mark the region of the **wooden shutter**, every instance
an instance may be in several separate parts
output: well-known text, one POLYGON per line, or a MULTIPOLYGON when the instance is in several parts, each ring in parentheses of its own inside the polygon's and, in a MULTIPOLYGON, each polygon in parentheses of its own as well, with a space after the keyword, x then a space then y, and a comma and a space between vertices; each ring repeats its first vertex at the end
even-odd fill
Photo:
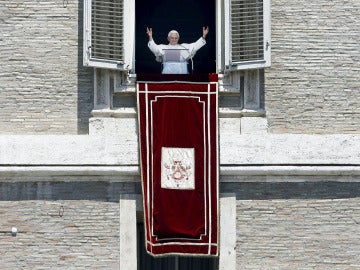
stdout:
POLYGON ((133 60, 134 32, 135 28, 134 21, 135 8, 133 0, 84 0, 84 65, 89 66, 125 70, 133 69, 133 60))
POLYGON ((228 31, 229 35, 228 53, 229 53, 227 64, 230 69, 239 69, 260 68, 270 66, 270 0, 229 0, 228 23, 229 27, 228 31))

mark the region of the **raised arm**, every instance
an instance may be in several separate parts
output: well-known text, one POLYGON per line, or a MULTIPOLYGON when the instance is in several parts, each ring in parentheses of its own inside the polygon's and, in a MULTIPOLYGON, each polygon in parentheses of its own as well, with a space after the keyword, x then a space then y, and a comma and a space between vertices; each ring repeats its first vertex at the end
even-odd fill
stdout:
POLYGON ((203 27, 203 31, 201 32, 203 32, 202 37, 205 39, 209 31, 209 27, 207 26, 205 27, 203 27))
POLYGON ((146 31, 147 30, 146 32, 149 38, 149 42, 150 41, 153 39, 152 34, 152 28, 147 27, 146 31))
POLYGON ((146 30, 146 34, 148 35, 149 39, 148 43, 148 47, 152 53, 156 56, 156 61, 161 62, 162 60, 162 58, 161 58, 163 54, 162 52, 161 45, 158 45, 154 42, 152 32, 152 28, 147 27, 146 30))

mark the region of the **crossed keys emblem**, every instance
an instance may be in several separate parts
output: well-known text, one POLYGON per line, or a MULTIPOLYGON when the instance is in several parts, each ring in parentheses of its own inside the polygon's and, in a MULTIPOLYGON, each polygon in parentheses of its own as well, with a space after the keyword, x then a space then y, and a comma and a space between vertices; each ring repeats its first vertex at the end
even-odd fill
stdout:
POLYGON ((194 172, 194 148, 182 148, 166 147, 162 147, 162 155, 161 184, 161 188, 178 189, 195 189, 194 172))
POLYGON ((172 179, 177 181, 182 180, 188 180, 189 178, 189 173, 190 175, 189 169, 191 169, 191 166, 186 166, 182 164, 182 161, 178 160, 174 160, 171 165, 166 163, 164 165, 167 170, 167 178, 168 180, 172 179))

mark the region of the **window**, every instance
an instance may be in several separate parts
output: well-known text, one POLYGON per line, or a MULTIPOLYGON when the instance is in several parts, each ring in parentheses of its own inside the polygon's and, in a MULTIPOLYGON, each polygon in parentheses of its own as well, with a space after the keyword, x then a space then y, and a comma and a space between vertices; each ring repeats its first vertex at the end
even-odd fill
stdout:
POLYGON ((180 32, 180 43, 189 43, 194 42, 201 37, 203 26, 209 26, 210 32, 206 39, 206 45, 199 50, 188 66, 189 71, 196 73, 212 73, 216 72, 216 48, 215 44, 216 36, 216 24, 215 17, 216 11, 215 6, 216 0, 156 0, 152 1, 144 0, 136 0, 135 8, 136 26, 136 43, 135 47, 136 73, 160 73, 162 69, 160 63, 155 61, 155 57, 151 51, 147 48, 148 38, 145 29, 147 26, 153 29, 153 36, 156 43, 161 44, 166 44, 168 31, 174 29, 180 32))
POLYGON ((135 0, 84 0, 84 65, 87 66, 125 70, 131 70, 133 67, 134 36, 135 26, 134 18, 135 10, 135 0))
MULTIPOLYGON (((270 0, 216 0, 216 52, 217 72, 224 70, 236 70, 256 68, 262 68, 270 66, 270 0)), ((135 0, 84 0, 84 65, 88 66, 130 71, 135 74, 135 0)))
POLYGON ((167 269, 190 270, 194 269, 199 270, 236 269, 236 198, 235 194, 220 194, 219 202, 220 210, 219 231, 220 229, 220 252, 219 257, 183 257, 181 258, 173 256, 156 259, 147 254, 145 250, 144 229, 143 223, 136 222, 143 219, 142 197, 140 195, 126 194, 120 194, 119 207, 120 217, 119 235, 120 233, 120 269, 135 270, 167 269))
POLYGON ((188 257, 180 256, 169 256, 159 257, 155 258, 150 255, 146 253, 145 249, 144 230, 144 223, 138 223, 137 228, 138 266, 138 270, 166 270, 170 269, 179 270, 218 270, 218 261, 219 261, 217 257, 199 257, 186 256, 188 257))
POLYGON ((224 17, 225 21, 225 68, 232 70, 256 68, 261 68, 270 66, 270 0, 225 0, 225 7, 224 17))

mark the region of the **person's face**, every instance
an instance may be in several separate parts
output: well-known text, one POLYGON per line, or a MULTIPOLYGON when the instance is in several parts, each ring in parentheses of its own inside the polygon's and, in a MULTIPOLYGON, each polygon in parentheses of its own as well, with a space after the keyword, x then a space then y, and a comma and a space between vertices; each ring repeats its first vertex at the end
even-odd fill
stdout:
POLYGON ((170 45, 174 45, 178 44, 179 38, 180 37, 176 34, 175 33, 171 34, 168 38, 168 40, 170 45))

